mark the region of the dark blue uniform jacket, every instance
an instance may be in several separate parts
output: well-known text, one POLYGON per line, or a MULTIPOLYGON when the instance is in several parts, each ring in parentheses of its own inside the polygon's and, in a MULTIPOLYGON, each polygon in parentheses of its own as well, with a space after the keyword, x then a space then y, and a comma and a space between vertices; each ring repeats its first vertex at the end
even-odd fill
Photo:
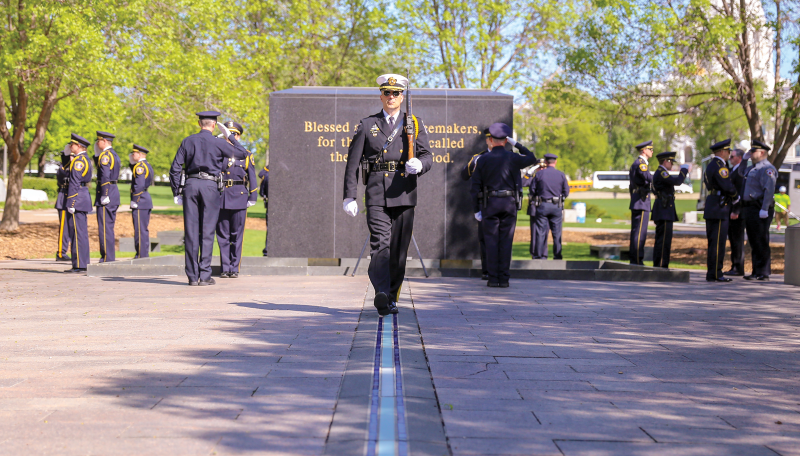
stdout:
POLYGON ((668 171, 660 165, 654 176, 653 186, 656 193, 656 197, 652 209, 652 219, 655 221, 678 221, 674 198, 675 190, 675 186, 680 185, 685 181, 688 170, 682 168, 679 174, 675 176, 670 175, 668 171))
POLYGON ((117 184, 112 184, 109 182, 118 180, 121 167, 120 159, 113 148, 108 148, 99 154, 97 162, 97 172, 96 185, 95 206, 102 206, 100 201, 102 197, 109 197, 110 201, 106 206, 110 207, 120 206, 120 196, 117 184))
POLYGON ((65 199, 65 209, 73 208, 78 212, 92 212, 92 203, 91 196, 86 186, 92 181, 92 168, 91 161, 84 152, 73 157, 69 171, 67 195, 65 199))
POLYGON ((58 192, 55 207, 58 210, 65 210, 65 200, 67 195, 69 180, 71 156, 62 156, 62 163, 59 167, 56 173, 57 184, 59 189, 58 192))
POLYGON ((146 160, 142 160, 134 165, 133 170, 133 174, 131 182, 131 201, 138 204, 137 209, 153 209, 152 199, 147 189, 154 183, 154 172, 152 166, 146 160))
POLYGON ((504 190, 516 192, 521 188, 521 179, 520 170, 536 162, 534 154, 527 149, 520 149, 522 154, 507 151, 502 145, 494 148, 489 152, 481 155, 471 179, 471 193, 473 200, 473 212, 481 212, 481 205, 478 194, 483 189, 488 192, 504 190))
POLYGON ((713 220, 729 218, 733 204, 733 201, 737 199, 739 195, 734 185, 730 171, 723 160, 717 157, 713 157, 706 168, 704 175, 704 182, 708 191, 705 203, 704 212, 704 219, 713 220))
POLYGON ((252 154, 241 146, 234 149, 234 156, 225 160, 223 174, 223 181, 225 186, 222 193, 222 209, 237 210, 247 209, 247 201, 256 201, 258 197, 257 193, 258 189, 256 179, 254 160, 252 154), (232 181, 245 181, 245 184, 232 184, 232 181))
POLYGON ((265 165, 259 173, 258 176, 261 180, 259 188, 259 195, 263 198, 268 196, 269 174, 269 169, 265 165))
MULTIPOLYGON (((215 137, 209 130, 203 130, 186 138, 182 142, 173 161, 170 171, 170 179, 173 195, 177 196, 179 192, 181 169, 185 169, 186 176, 203 172, 215 176, 219 175, 222 170, 224 159, 233 156, 234 147, 224 139, 215 137)), ((233 144, 238 144, 233 134, 228 138, 233 144)))
POLYGON ((565 197, 569 195, 569 186, 568 181, 564 173, 554 167, 549 166, 537 171, 530 185, 533 195, 546 199, 565 197))
POLYGON ((629 191, 631 199, 629 209, 636 210, 651 211, 650 188, 653 178, 649 171, 647 160, 639 156, 633 163, 629 172, 629 180, 630 182, 629 191))

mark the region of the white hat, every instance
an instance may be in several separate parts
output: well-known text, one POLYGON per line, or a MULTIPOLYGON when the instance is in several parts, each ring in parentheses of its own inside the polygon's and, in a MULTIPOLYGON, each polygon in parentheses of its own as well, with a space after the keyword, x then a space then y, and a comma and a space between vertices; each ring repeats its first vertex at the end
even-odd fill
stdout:
POLYGON ((779 186, 779 192, 784 193, 788 190, 786 188, 785 186, 781 186, 780 188, 779 186))
POLYGON ((391 89, 403 91, 405 90, 408 84, 408 79, 402 75, 396 74, 385 74, 378 77, 376 81, 379 86, 381 90, 386 89, 391 89))

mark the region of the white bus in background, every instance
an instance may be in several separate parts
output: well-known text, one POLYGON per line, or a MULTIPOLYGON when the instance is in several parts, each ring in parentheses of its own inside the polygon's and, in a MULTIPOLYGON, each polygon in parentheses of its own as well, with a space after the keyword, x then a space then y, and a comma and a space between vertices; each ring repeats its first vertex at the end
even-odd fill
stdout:
MULTIPOLYGON (((592 181, 594 189, 612 189, 615 187, 622 189, 628 189, 630 184, 628 171, 597 171, 593 173, 592 181)), ((693 189, 691 179, 687 176, 686 180, 680 185, 676 187, 676 193, 693 193, 693 189)), ((678 175, 679 171, 670 171, 670 175, 678 175)), ((653 170, 649 172, 653 175, 653 170)))

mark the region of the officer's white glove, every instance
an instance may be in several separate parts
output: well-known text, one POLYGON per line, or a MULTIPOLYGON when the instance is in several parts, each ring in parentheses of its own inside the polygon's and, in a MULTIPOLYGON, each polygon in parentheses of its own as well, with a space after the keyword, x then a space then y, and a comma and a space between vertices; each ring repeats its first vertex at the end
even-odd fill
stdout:
POLYGON ((247 201, 247 206, 248 208, 253 206, 257 203, 253 201, 247 201))
POLYGON ((405 163, 405 168, 408 174, 418 174, 422 170, 423 166, 420 160, 416 158, 411 158, 405 163))
POLYGON ((231 134, 230 130, 221 123, 219 123, 218 121, 217 126, 223 134, 225 138, 228 138, 231 134))
POLYGON ((177 205, 182 205, 182 196, 179 195, 174 197, 174 203, 177 205))
POLYGON ((506 138, 509 144, 513 147, 517 144, 517 141, 513 138, 509 136, 509 137, 506 138))
POLYGON ((358 214, 358 205, 354 198, 348 198, 343 201, 343 208, 346 213, 351 216, 354 217, 358 214))
POLYGON ((100 200, 100 204, 104 206, 110 203, 110 198, 107 196, 103 196, 100 200))
POLYGON ((751 153, 749 150, 747 153, 746 151, 742 158, 743 163, 744 162, 747 162, 751 157, 751 153))
POLYGON ((760 210, 759 215, 760 218, 764 219, 768 217, 768 215, 769 215, 767 210, 760 210))
POLYGON ((130 204, 130 208, 133 209, 137 209, 138 207, 138 203, 134 202, 131 202, 130 204))
POLYGON ((67 210, 70 214, 74 214, 75 212, 75 208, 73 207, 68 208, 67 210))
POLYGON ((688 173, 691 169, 691 164, 687 163, 685 163, 680 166, 680 169, 684 170, 685 169, 688 173))
POLYGON ((735 200, 733 200, 732 204, 735 205, 739 203, 741 199, 738 195, 735 200))
POLYGON ((529 167, 526 172, 526 175, 531 176, 533 176, 537 168, 532 166, 533 167, 529 167))
POLYGON ((474 216, 477 221, 482 221, 482 211, 480 211, 476 213, 475 212, 474 216))

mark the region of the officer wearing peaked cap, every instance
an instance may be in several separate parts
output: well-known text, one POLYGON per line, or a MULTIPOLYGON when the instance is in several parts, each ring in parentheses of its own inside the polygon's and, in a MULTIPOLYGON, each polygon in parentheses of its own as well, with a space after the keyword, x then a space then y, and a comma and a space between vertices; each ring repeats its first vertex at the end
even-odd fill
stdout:
POLYGON ((96 131, 97 139, 94 145, 96 172, 96 189, 95 202, 98 225, 100 256, 99 262, 115 261, 115 225, 117 210, 120 204, 120 196, 117 184, 121 167, 120 160, 112 145, 115 135, 102 131, 96 131))
POLYGON ((644 251, 651 208, 650 193, 653 176, 649 172, 649 161, 653 153, 652 141, 646 141, 634 146, 639 152, 639 156, 634 161, 629 171, 629 178, 630 184, 629 189, 631 201, 629 207, 632 217, 629 254, 631 264, 644 265, 644 251))
POLYGON ((546 167, 537 172, 531 185, 535 199, 536 209, 536 230, 535 234, 536 244, 533 259, 547 259, 548 254, 547 247, 548 234, 552 231, 554 259, 558 260, 562 259, 562 236, 563 204, 570 192, 568 181, 564 173, 556 168, 557 160, 557 155, 549 153, 544 155, 546 167))
POLYGON ((754 165, 747 169, 744 183, 743 206, 743 212, 748 241, 751 247, 753 269, 751 274, 743 278, 749 280, 768 281, 771 271, 771 253, 769 245, 769 229, 774 213, 774 199, 775 187, 778 173, 775 167, 768 161, 768 153, 771 148, 761 141, 753 139, 749 153, 743 160, 752 159, 754 165))
POLYGON ((668 268, 670 259, 671 247, 673 236, 673 223, 678 220, 675 205, 675 187, 683 183, 691 169, 689 164, 680 165, 680 173, 676 176, 670 175, 677 152, 663 152, 657 155, 659 166, 654 175, 653 186, 656 199, 652 208, 652 217, 656 225, 656 233, 653 257, 654 267, 668 268))
POLYGON ((136 254, 134 258, 144 258, 149 257, 150 246, 149 229, 150 214, 153 207, 152 199, 147 189, 154 183, 154 171, 151 165, 147 162, 146 157, 149 150, 134 143, 132 152, 129 157, 130 162, 133 166, 133 173, 130 190, 131 198, 130 205, 134 229, 134 241, 136 254))
POLYGON ((708 192, 704 208, 704 214, 708 243, 707 269, 706 280, 710 282, 729 282, 733 279, 723 277, 723 267, 728 229, 732 207, 739 202, 739 195, 733 183, 727 163, 730 153, 730 138, 710 146, 715 156, 707 166, 703 178, 708 192))
POLYGON ((182 204, 184 213, 185 269, 190 286, 203 285, 213 285, 215 282, 211 276, 211 264, 214 237, 221 203, 220 189, 222 168, 225 160, 234 154, 233 144, 239 144, 232 134, 226 136, 231 143, 214 136, 212 132, 217 126, 217 117, 222 115, 216 111, 198 112, 200 131, 184 139, 178 149, 170 170, 170 182, 176 204, 182 204), (183 183, 182 175, 186 176, 183 183))
POLYGON ((56 173, 58 191, 55 206, 59 216, 59 234, 58 249, 56 255, 56 261, 71 261, 71 257, 67 255, 73 235, 74 228, 70 214, 66 211, 65 202, 69 184, 70 166, 72 157, 69 144, 62 152, 61 159, 61 163, 56 173))
MULTIPOLYGON (((461 170, 460 175, 461 179, 465 181, 469 181, 476 168, 478 160, 480 156, 491 150, 491 146, 489 129, 485 128, 482 133, 486 143, 481 145, 481 150, 474 154, 461 170)), ((486 255, 485 240, 481 223, 478 221, 478 237, 480 252, 482 276, 482 280, 488 280, 488 273, 486 259, 486 255)), ((482 198, 482 194, 478 196, 482 198)))
POLYGON ((72 257, 72 269, 64 272, 85 272, 90 261, 89 257, 90 253, 87 220, 87 215, 92 209, 91 195, 86 187, 92 180, 92 168, 91 161, 87 156, 86 151, 90 142, 81 136, 73 133, 68 147, 71 152, 72 158, 69 171, 68 188, 65 200, 65 206, 73 225, 73 236, 71 249, 72 257))
POLYGON ((405 127, 409 117, 401 109, 408 81, 405 77, 395 74, 386 74, 377 78, 383 110, 361 120, 357 126, 349 148, 344 180, 344 195, 343 208, 347 214, 354 216, 358 215, 357 192, 357 176, 360 168, 366 170, 362 175, 366 187, 365 200, 367 208, 367 223, 370 233, 371 259, 368 272, 376 293, 373 303, 381 316, 397 312, 396 304, 404 278, 407 253, 413 230, 415 207, 417 203, 417 179, 431 168, 433 160, 428 148, 427 132, 421 119, 414 116, 411 126, 416 154, 412 159, 408 157, 409 145, 405 127))
MULTIPOLYGON (((731 269, 724 272, 724 276, 744 276, 745 252, 744 253, 745 227, 743 212, 741 206, 742 204, 741 197, 739 203, 732 207, 728 231, 728 239, 730 244, 731 258, 731 269)), ((744 194, 744 171, 748 165, 743 159, 745 151, 741 149, 732 149, 729 160, 731 180, 740 196, 744 194)))
POLYGON ((480 158, 471 179, 471 192, 476 220, 482 222, 486 246, 487 267, 489 276, 487 287, 508 287, 513 238, 516 222, 517 205, 519 200, 520 170, 536 162, 536 156, 526 149, 520 155, 506 150, 505 145, 512 133, 511 128, 504 123, 494 123, 489 128, 492 150, 480 158), (484 195, 482 201, 478 196, 482 189, 484 195))

